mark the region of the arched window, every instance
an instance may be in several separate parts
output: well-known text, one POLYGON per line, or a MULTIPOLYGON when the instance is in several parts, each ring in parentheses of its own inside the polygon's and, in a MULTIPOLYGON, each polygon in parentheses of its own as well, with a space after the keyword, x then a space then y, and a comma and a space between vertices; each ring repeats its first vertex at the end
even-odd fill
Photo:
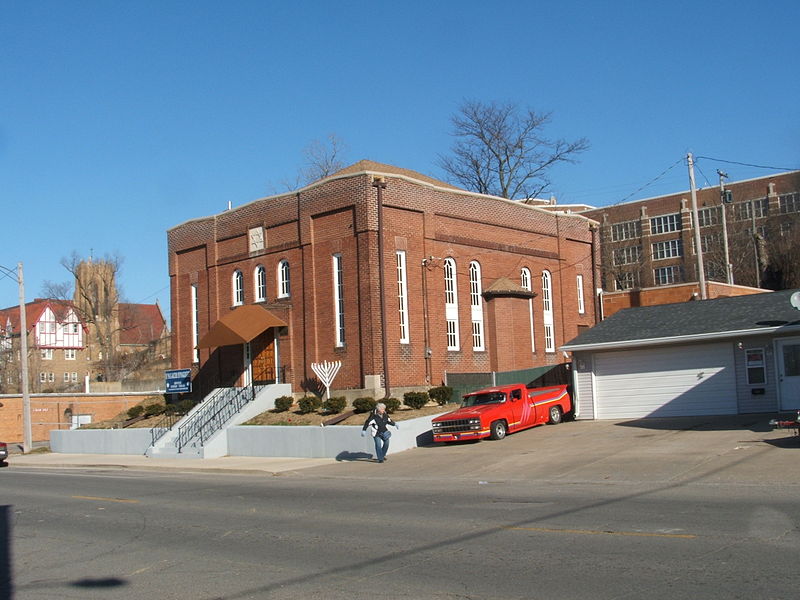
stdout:
POLYGON ((471 261, 469 267, 470 289, 470 298, 472 333, 473 350, 484 350, 482 299, 481 268, 479 262, 471 261))
POLYGON ((232 287, 233 305, 238 306, 244 304, 244 289, 243 274, 239 269, 233 272, 232 281, 232 287))
MULTIPOLYGON (((533 302, 532 298, 529 298, 529 318, 530 330, 531 348, 532 352, 535 352, 535 334, 534 321, 533 302)), ((532 291, 531 276, 530 269, 523 267, 520 274, 520 286, 527 291, 532 291)))
POLYGON ((254 275, 255 293, 255 302, 262 302, 266 300, 266 289, 267 285, 266 270, 263 265, 258 265, 255 269, 254 275))
POLYGON ((285 298, 290 296, 290 268, 289 263, 286 259, 279 261, 278 270, 278 298, 285 298))
POLYGON ((459 350, 460 346, 459 335, 458 312, 457 286, 456 275, 456 263, 451 257, 444 260, 445 305, 445 315, 447 331, 447 350, 459 350))
POLYGON ((542 272, 542 292, 543 314, 543 319, 545 343, 545 352, 555 352, 555 337, 553 319, 553 305, 552 282, 552 277, 549 271, 546 270, 542 272))

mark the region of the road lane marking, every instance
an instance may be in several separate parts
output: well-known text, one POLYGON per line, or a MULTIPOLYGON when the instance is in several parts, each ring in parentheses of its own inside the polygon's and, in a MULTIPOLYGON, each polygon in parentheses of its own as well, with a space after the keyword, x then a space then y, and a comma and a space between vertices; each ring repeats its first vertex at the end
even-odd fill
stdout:
POLYGON ((131 499, 113 498, 101 497, 85 496, 73 495, 72 498, 77 499, 97 501, 103 501, 121 503, 139 503, 138 500, 131 499))
POLYGON ((690 534, 678 534, 645 532, 621 531, 607 531, 597 530, 575 529, 545 528, 540 527, 505 527, 506 530, 517 530, 550 533, 564 533, 584 535, 612 535, 619 536, 652 537, 678 539, 696 539, 698 535, 690 534))

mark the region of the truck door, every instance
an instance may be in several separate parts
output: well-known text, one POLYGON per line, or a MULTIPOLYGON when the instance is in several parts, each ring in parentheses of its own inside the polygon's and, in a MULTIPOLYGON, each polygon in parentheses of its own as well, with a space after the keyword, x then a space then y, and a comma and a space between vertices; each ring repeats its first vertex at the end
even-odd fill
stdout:
POLYGON ((530 403, 527 398, 527 394, 524 394, 521 389, 517 388, 510 391, 509 393, 511 413, 513 418, 511 423, 509 423, 509 429, 514 430, 526 426, 529 417, 530 407, 530 403))

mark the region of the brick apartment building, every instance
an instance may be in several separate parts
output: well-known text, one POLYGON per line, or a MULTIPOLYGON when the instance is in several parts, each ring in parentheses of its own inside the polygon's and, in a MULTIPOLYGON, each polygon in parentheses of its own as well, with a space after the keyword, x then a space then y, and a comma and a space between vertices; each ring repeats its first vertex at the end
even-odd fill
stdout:
MULTIPOLYGON (((769 283, 769 273, 777 268, 771 261, 782 251, 781 243, 790 251, 800 238, 800 170, 742 181, 725 183, 725 187, 732 195, 730 203, 723 203, 720 188, 715 186, 697 190, 697 203, 705 274, 708 281, 759 287, 769 283), (727 282, 722 221, 722 209, 725 211, 729 253, 733 281, 727 282)), ((601 223, 601 262, 603 289, 610 292, 629 289, 648 288, 698 281, 697 260, 694 247, 690 191, 587 210, 580 213, 601 223)))
POLYGON ((413 171, 363 160, 295 192, 265 198, 207 217, 193 219, 168 230, 174 368, 193 368, 196 389, 279 380, 290 384, 296 393, 315 386, 311 363, 340 360, 343 365, 332 386, 333 390, 381 390, 385 347, 390 389, 440 384, 448 372, 479 372, 512 370, 563 362, 557 347, 595 323, 594 290, 599 283, 592 266, 597 259, 596 224, 585 216, 558 214, 518 202, 467 192, 413 171), (378 268, 380 243, 383 247, 383 269, 378 268))

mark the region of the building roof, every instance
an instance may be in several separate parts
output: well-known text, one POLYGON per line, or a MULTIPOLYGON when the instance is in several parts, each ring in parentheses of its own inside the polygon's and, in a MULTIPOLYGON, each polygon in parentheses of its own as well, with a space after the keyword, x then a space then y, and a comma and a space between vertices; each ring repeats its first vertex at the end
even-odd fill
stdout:
MULTIPOLYGON (((63 322, 66 318, 68 314, 73 308, 72 302, 64 300, 38 298, 33 301, 25 304, 26 328, 30 331, 34 327, 41 317, 45 310, 49 307, 55 316, 58 322, 63 322)), ((5 332, 7 323, 10 321, 13 334, 19 333, 20 329, 20 311, 19 306, 13 306, 4 309, 0 309, 0 332, 5 332)), ((80 319, 75 311, 76 318, 80 319)))
POLYGON ((623 309, 564 345, 561 349, 573 351, 622 348, 762 334, 779 331, 800 332, 800 312, 790 304, 790 296, 799 290, 785 290, 776 292, 661 305, 623 309))
POLYGON ((482 294, 486 297, 509 296, 515 296, 529 298, 535 297, 536 294, 524 288, 515 282, 506 277, 500 277, 486 288, 482 294))
POLYGON ((437 186, 457 190, 462 190, 460 188, 412 170, 364 159, 357 162, 331 175, 330 177, 337 177, 357 174, 365 172, 388 175, 396 175, 413 179, 428 183, 437 186))
POLYGON ((159 340, 165 332, 166 324, 158 304, 141 304, 119 303, 120 345, 144 345, 159 340))

